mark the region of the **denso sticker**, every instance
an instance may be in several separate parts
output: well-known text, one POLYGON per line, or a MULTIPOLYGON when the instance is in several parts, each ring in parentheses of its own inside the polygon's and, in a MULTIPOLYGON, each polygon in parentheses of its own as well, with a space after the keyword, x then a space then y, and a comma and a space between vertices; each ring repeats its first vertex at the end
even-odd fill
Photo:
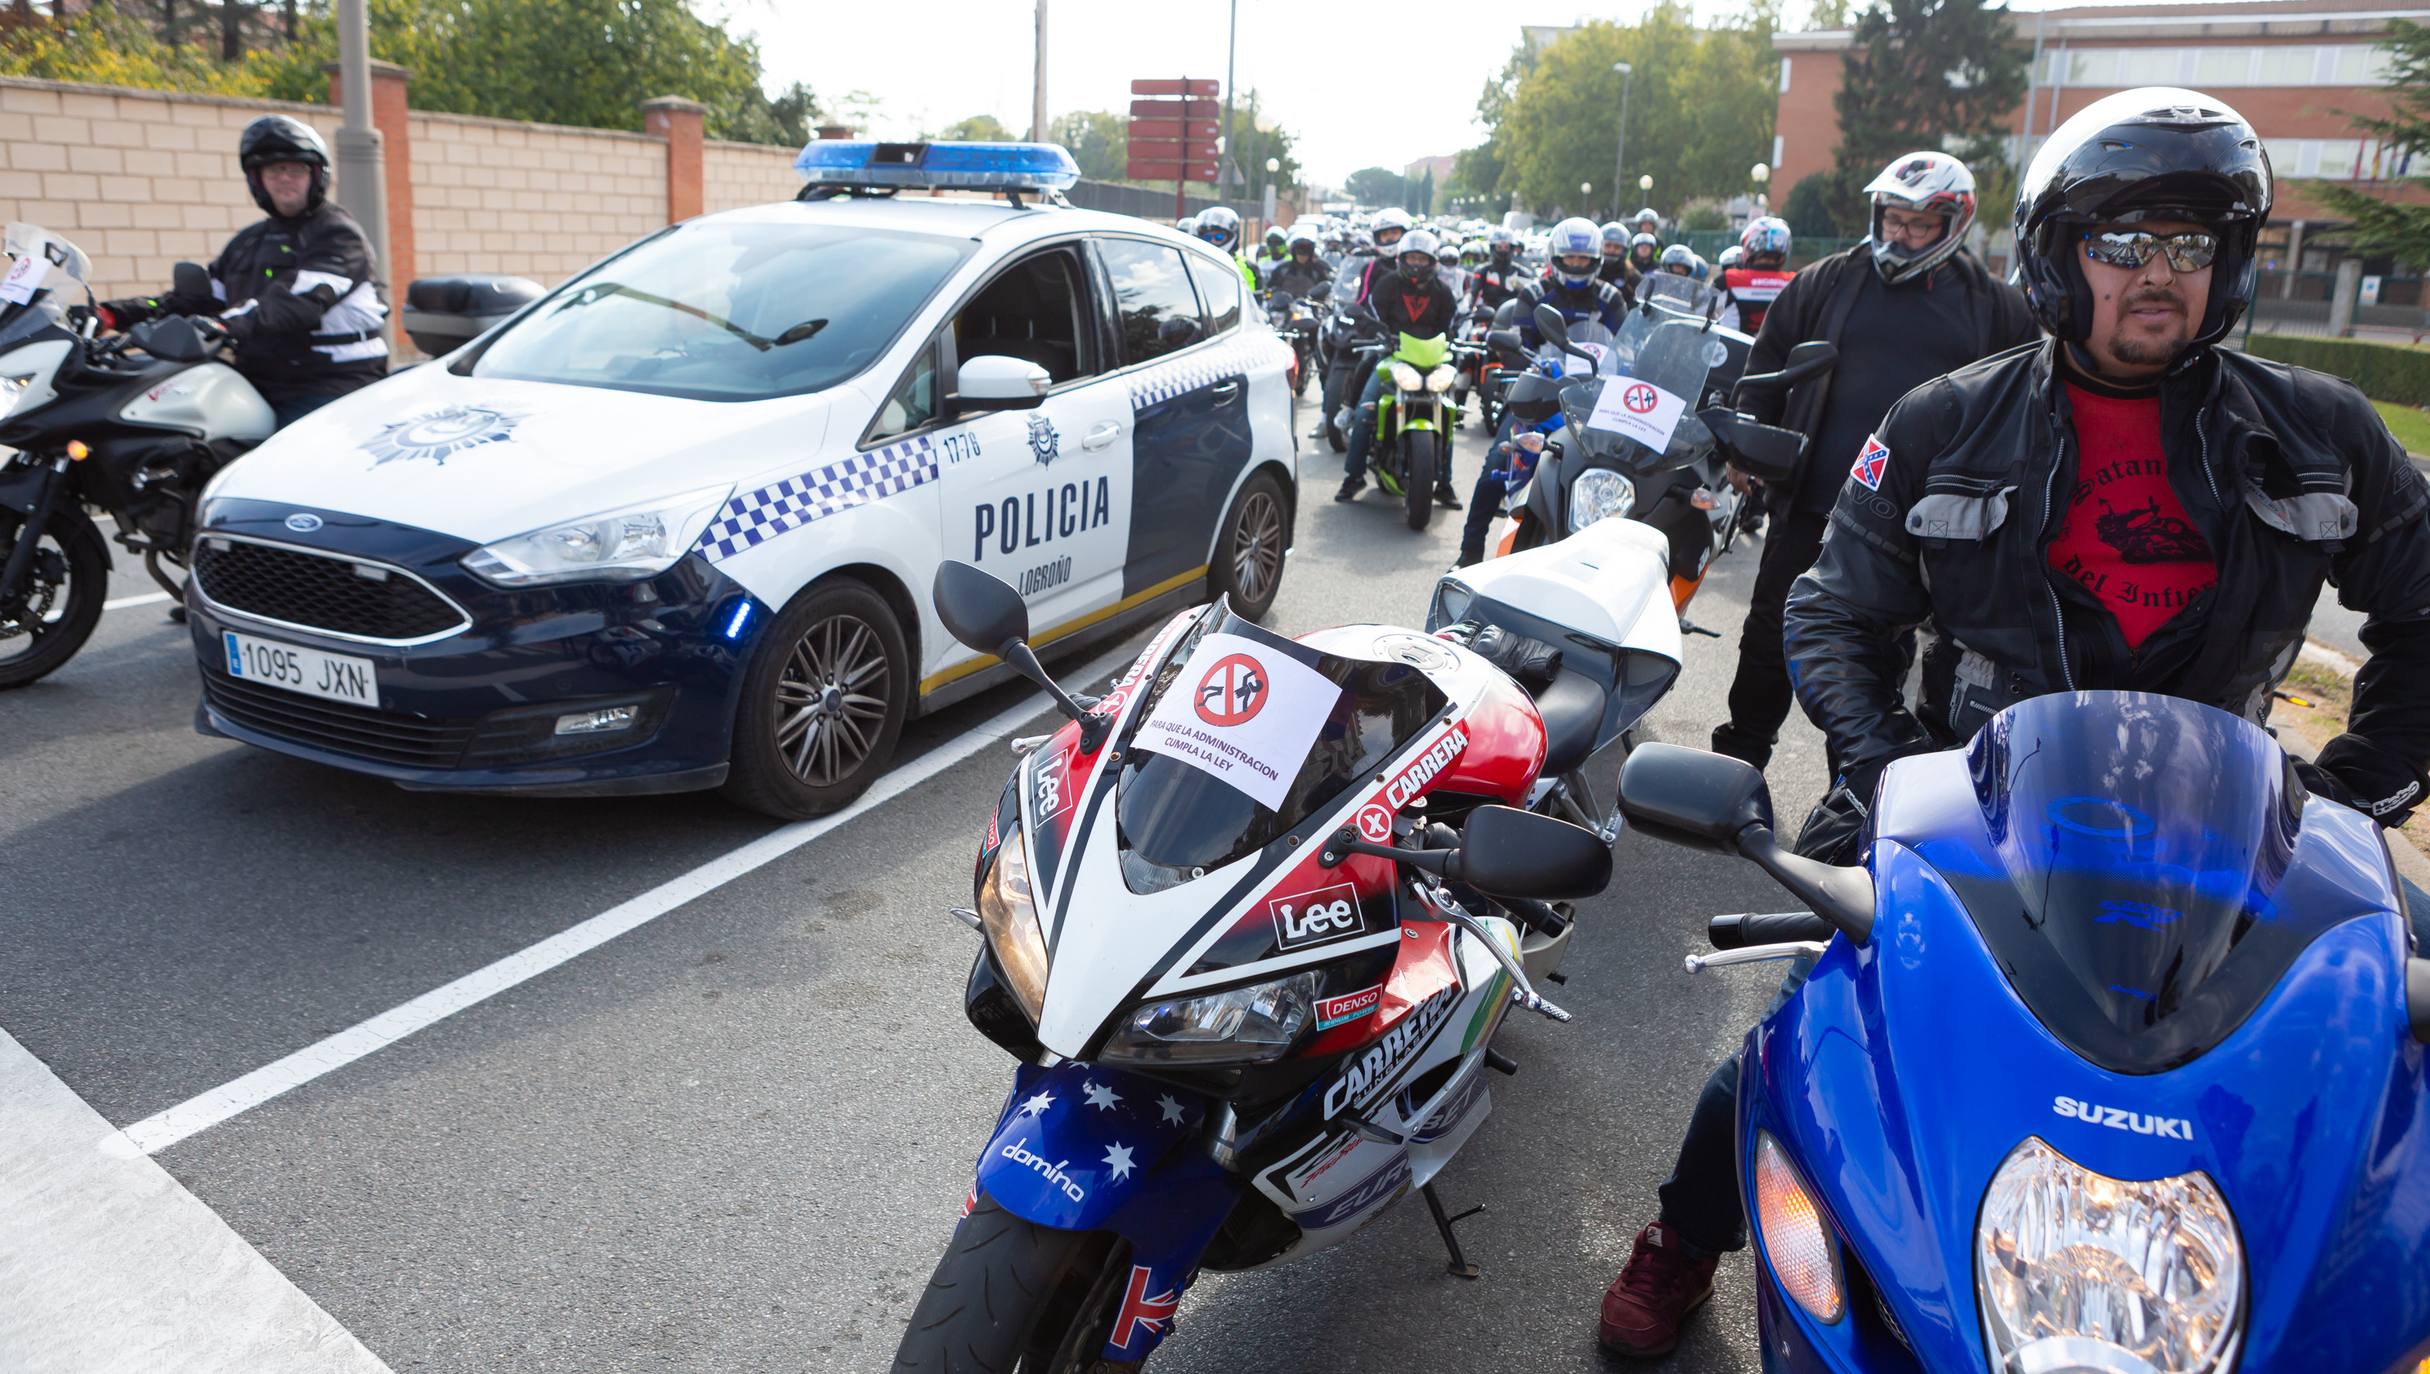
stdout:
POLYGON ((1290 951, 1329 943, 1366 933, 1369 928, 1354 885, 1344 883, 1270 900, 1267 904, 1280 950, 1290 951))
POLYGON ((1372 1014, 1379 1006, 1382 989, 1380 984, 1359 991, 1337 997, 1319 999, 1316 1004, 1317 1026, 1319 1030, 1328 1029, 1372 1014))
POLYGON ((1331 1119, 1347 1108, 1364 1108, 1382 1095, 1386 1087, 1415 1061, 1460 1000, 1460 987, 1454 983, 1419 1005, 1360 1053, 1348 1060, 1340 1077, 1327 1087, 1324 1099, 1323 1119, 1331 1119))
POLYGON ((1384 797, 1385 804, 1396 811, 1417 796, 1432 779, 1440 773, 1467 748, 1469 742, 1463 726, 1455 723, 1425 751, 1388 784, 1384 797))
POLYGON ((1226 782, 1269 810, 1277 809, 1341 696, 1341 688, 1329 678, 1275 648, 1243 636, 1210 633, 1201 638, 1169 688, 1140 728, 1134 747, 1173 756, 1226 782))

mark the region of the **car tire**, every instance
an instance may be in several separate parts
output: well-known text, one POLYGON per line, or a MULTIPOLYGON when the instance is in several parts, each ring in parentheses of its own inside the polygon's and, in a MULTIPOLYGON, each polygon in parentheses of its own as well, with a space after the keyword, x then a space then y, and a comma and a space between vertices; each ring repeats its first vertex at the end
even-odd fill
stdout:
POLYGON ((857 798, 889 765, 916 690, 907 638, 895 609, 875 589, 853 578, 837 578, 818 583, 798 595, 772 622, 746 671, 733 739, 727 794, 740 806, 795 821, 836 811, 857 798))
POLYGON ((1277 595, 1290 537, 1291 507, 1281 483, 1271 471, 1253 474, 1243 485, 1221 523, 1209 575, 1209 591, 1223 595, 1234 612, 1250 620, 1263 620, 1277 595))

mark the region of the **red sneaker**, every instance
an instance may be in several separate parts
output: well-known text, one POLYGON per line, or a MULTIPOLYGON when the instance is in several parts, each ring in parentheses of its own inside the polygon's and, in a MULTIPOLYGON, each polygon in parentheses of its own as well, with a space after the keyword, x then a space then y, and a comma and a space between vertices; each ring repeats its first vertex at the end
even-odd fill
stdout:
POLYGON ((1667 1356, 1677 1345, 1686 1317, 1710 1297, 1718 1256, 1694 1257, 1670 1225, 1657 1220, 1643 1229, 1636 1238, 1630 1260, 1603 1297, 1598 1338, 1605 1349, 1637 1359, 1667 1356))

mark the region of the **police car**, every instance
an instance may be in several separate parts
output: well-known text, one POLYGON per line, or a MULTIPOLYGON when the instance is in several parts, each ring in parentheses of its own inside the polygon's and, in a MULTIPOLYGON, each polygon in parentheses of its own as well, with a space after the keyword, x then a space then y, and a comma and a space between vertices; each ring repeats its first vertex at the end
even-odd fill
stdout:
POLYGON ((1054 145, 817 143, 803 150, 801 199, 694 219, 644 238, 534 302, 470 345, 312 413, 224 471, 202 500, 186 604, 204 683, 200 730, 423 789, 566 794, 651 794, 724 785, 744 805, 794 818, 840 807, 884 770, 906 719, 982 690, 1011 670, 957 645, 934 618, 928 590, 940 559, 970 560, 1020 589, 1042 649, 1073 650, 1221 592, 1246 614, 1262 614, 1278 591, 1297 500, 1284 344, 1247 304, 1236 267, 1212 248, 1141 220, 1061 205, 1077 169, 1054 145), (900 195, 928 187, 995 192, 992 198, 900 195))

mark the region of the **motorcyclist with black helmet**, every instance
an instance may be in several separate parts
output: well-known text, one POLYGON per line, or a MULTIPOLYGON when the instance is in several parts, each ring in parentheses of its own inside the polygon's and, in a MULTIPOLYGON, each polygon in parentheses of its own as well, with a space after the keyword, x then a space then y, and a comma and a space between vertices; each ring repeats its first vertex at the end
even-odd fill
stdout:
MULTIPOLYGON (((1924 382, 1895 403, 1857 451, 1817 561, 1789 595, 1787 637, 1798 697, 1842 764, 1841 784, 1809 820, 1799 850, 1850 863, 1860 851, 1875 784, 1891 759, 1965 741, 1998 709, 2041 693, 2118 688, 2176 695, 2261 721, 2326 582, 2368 617, 2349 730, 2295 770, 2308 789, 2395 826, 2422 798, 2430 756, 2430 562, 2430 488, 2351 384, 2219 346, 2253 299, 2256 242, 2272 204, 2272 174, 2261 138, 2226 104, 2186 89, 2143 88, 2100 98, 2061 125, 2027 168, 2012 221, 2031 313, 2048 336, 1924 382), (1918 704, 1905 702, 1909 634, 1927 632, 1918 704)), ((1744 1245, 1734 1136, 1737 1082, 1734 1058, 1708 1082, 1663 1199, 1664 1220, 1649 1228, 1605 1303, 1604 1342, 1649 1353, 1710 1290, 1716 1251, 1744 1245)))
POLYGON ((1506 228, 1494 228, 1487 237, 1488 259, 1471 274, 1468 306, 1491 312, 1513 297, 1526 282, 1529 273, 1517 257, 1518 243, 1516 234, 1506 228))
MULTIPOLYGON (((1415 230, 1397 238, 1396 267, 1375 283, 1371 301, 1388 345, 1404 334, 1417 338, 1447 336, 1457 308, 1455 297, 1443 282, 1437 255, 1439 243, 1430 231, 1415 230)), ((1379 365, 1369 371, 1348 431, 1344 481, 1334 498, 1339 501, 1353 500, 1366 485, 1365 469, 1374 438, 1375 419, 1386 371, 1379 365)), ((1437 474, 1434 496, 1438 504, 1455 510, 1461 507, 1447 470, 1437 474)))
POLYGON ((1311 230, 1296 227, 1288 234, 1288 253, 1276 261, 1265 275, 1268 289, 1305 299, 1314 297, 1331 285, 1335 270, 1317 254, 1317 238, 1311 230))
POLYGON ((236 345, 236 365, 268 403, 280 427, 387 374, 387 303, 375 258, 360 224, 328 198, 331 163, 322 137, 311 126, 286 115, 266 115, 249 123, 239 137, 239 160, 252 198, 270 217, 239 231, 209 267, 213 295, 205 297, 171 293, 103 302, 98 311, 105 327, 123 328, 164 313, 216 319, 236 345))

